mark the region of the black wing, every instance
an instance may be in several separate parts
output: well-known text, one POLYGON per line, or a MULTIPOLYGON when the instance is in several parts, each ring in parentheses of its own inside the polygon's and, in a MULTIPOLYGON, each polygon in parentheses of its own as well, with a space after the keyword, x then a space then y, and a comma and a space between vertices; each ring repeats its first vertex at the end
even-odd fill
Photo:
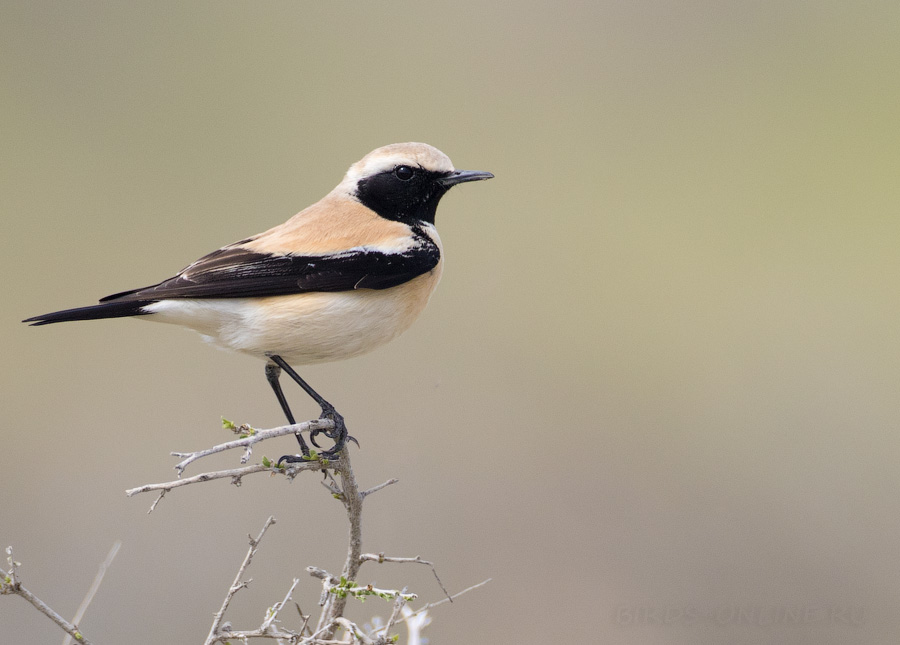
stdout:
POLYGON ((439 263, 440 251, 436 244, 426 237, 420 236, 417 245, 404 252, 392 253, 363 248, 322 256, 273 255, 254 252, 240 247, 227 247, 202 258, 171 279, 152 286, 106 296, 100 302, 148 302, 174 298, 220 298, 276 296, 318 291, 331 292, 361 289, 385 289, 402 284, 433 269, 439 263))
POLYGON ((297 294, 307 292, 331 292, 361 289, 385 289, 402 284, 433 269, 440 260, 440 248, 422 232, 414 231, 416 244, 404 252, 391 253, 363 247, 339 253, 319 256, 273 255, 254 252, 237 245, 225 247, 202 258, 174 277, 156 285, 114 294, 101 299, 100 304, 44 314, 25 320, 34 326, 68 321, 145 315, 149 313, 144 307, 160 300, 175 298, 217 298, 260 297, 297 294))

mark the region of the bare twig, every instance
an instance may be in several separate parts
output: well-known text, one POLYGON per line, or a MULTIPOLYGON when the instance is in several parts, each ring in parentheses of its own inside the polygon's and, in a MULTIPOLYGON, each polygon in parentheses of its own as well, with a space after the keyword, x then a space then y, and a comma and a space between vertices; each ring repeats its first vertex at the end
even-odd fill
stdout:
POLYGON ((464 594, 481 587, 492 581, 493 579, 489 578, 479 583, 471 586, 453 595, 435 602, 427 604, 415 611, 409 616, 415 616, 432 608, 448 602, 450 602, 464 594))
POLYGON ((256 443, 269 439, 290 434, 298 434, 302 432, 309 432, 315 430, 329 430, 333 428, 334 422, 328 419, 314 419, 306 422, 269 429, 261 430, 255 430, 246 437, 214 446, 204 450, 193 452, 171 452, 173 456, 186 458, 174 466, 180 477, 187 465, 198 459, 220 452, 242 447, 246 449, 240 463, 247 463, 252 452, 252 446, 256 443))
POLYGON ((310 575, 321 580, 325 583, 333 586, 339 583, 337 578, 327 571, 318 567, 312 566, 308 566, 306 569, 309 574, 310 575))
MULTIPOLYGON (((330 595, 330 589, 337 585, 340 581, 330 573, 318 567, 312 566, 305 568, 310 575, 319 579, 322 581, 322 589, 318 605, 323 607, 334 598, 330 595)), ((323 630, 321 618, 316 632, 317 633, 323 630)))
POLYGON ((279 469, 272 466, 266 466, 262 464, 256 464, 256 465, 199 474, 189 478, 154 484, 150 484, 126 490, 126 495, 130 497, 140 493, 155 491, 160 491, 167 492, 175 488, 196 483, 199 483, 221 478, 240 478, 246 475, 264 471, 275 472, 279 469))
POLYGON ((254 555, 263 536, 270 526, 276 522, 274 516, 270 516, 265 523, 262 529, 255 540, 249 535, 250 547, 242 563, 219 611, 215 614, 213 622, 208 636, 205 645, 210 645, 216 641, 219 629, 226 610, 236 592, 245 587, 250 581, 245 582, 241 580, 254 555))
POLYGON ((75 625, 67 621, 45 603, 24 587, 18 579, 17 574, 18 563, 14 561, 11 547, 7 547, 8 561, 10 569, 0 577, 0 595, 17 595, 23 598, 75 639, 82 645, 92 645, 91 641, 86 638, 75 625))
POLYGON ((360 555, 360 562, 371 561, 381 563, 416 563, 423 564, 430 567, 437 582, 447 598, 449 602, 452 602, 452 598, 440 579, 436 571, 434 563, 421 559, 418 555, 412 558, 404 557, 390 557, 383 554, 373 554, 369 553, 360 555))
MULTIPOLYGON (((89 606, 98 590, 107 571, 123 543, 118 539, 113 545, 107 555, 100 567, 89 590, 75 614, 72 623, 76 625, 80 623, 88 606, 89 606)), ((72 636, 68 635, 64 638, 63 645, 71 645, 72 641, 72 636)))
POLYGON ((334 621, 335 625, 339 626, 349 632, 355 641, 364 645, 376 645, 376 642, 363 633, 356 624, 343 617, 338 617, 334 621))
POLYGON ((309 636, 306 642, 311 643, 315 643, 316 645, 320 645, 323 643, 330 643, 332 642, 330 637, 326 640, 324 636, 320 639, 320 635, 324 634, 328 630, 333 631, 337 621, 335 620, 327 624, 309 636))
POLYGON ((310 634, 308 626, 312 614, 304 616, 301 608, 298 603, 294 600, 294 604, 297 610, 299 616, 303 623, 300 629, 300 634, 303 634, 304 630, 310 634))
POLYGON ((388 486, 399 482, 399 479, 393 478, 389 480, 360 493, 363 498, 384 488, 388 486))
POLYGON ((338 486, 331 472, 326 471, 326 478, 320 481, 320 482, 335 498, 340 499, 342 492, 338 486))
POLYGON ((331 467, 318 460, 308 462, 294 463, 282 468, 272 465, 257 464, 243 467, 199 474, 192 477, 160 483, 146 485, 126 490, 126 495, 130 497, 142 493, 154 491, 160 491, 164 493, 182 486, 209 481, 222 478, 230 478, 238 485, 242 477, 260 472, 266 472, 284 474, 290 477, 300 472, 310 470, 320 470, 331 467))
MULTIPOLYGON (((255 630, 229 631, 223 630, 223 633, 217 636, 211 643, 230 643, 234 641, 242 641, 246 642, 250 639, 259 638, 266 638, 289 643, 300 643, 301 634, 286 630, 269 629, 267 632, 260 629, 255 630)), ((320 642, 316 641, 316 645, 322 645, 320 642)))
POLYGON ((168 490, 162 490, 155 501, 151 505, 147 512, 148 515, 153 512, 158 504, 163 498, 168 490))
POLYGON ((400 616, 401 611, 408 601, 402 593, 397 595, 392 613, 384 629, 383 637, 386 641, 389 637, 390 631, 397 622, 400 616))
POLYGON ((299 578, 294 578, 293 582, 284 599, 271 608, 267 613, 267 615, 260 627, 260 630, 264 631, 268 631, 275 620, 279 612, 291 598, 292 593, 299 582, 299 578))

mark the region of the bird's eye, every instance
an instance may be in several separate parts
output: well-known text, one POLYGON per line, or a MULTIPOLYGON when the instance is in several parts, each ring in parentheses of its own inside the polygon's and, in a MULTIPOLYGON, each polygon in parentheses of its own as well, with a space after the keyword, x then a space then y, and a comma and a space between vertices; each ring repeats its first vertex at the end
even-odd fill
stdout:
POLYGON ((413 169, 408 166, 403 165, 397 166, 394 170, 394 175, 402 181, 407 181, 411 179, 414 175, 413 169))

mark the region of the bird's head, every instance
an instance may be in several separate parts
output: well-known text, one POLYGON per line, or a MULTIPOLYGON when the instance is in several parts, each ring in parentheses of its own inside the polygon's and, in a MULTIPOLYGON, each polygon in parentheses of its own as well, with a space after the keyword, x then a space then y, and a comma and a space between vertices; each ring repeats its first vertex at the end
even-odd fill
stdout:
POLYGON ((350 167, 344 179, 336 190, 358 201, 386 219, 406 222, 425 221, 433 224, 437 206, 442 196, 453 186, 460 183, 489 179, 494 175, 488 172, 456 170, 448 157, 438 149, 423 143, 397 143, 378 148, 350 167))

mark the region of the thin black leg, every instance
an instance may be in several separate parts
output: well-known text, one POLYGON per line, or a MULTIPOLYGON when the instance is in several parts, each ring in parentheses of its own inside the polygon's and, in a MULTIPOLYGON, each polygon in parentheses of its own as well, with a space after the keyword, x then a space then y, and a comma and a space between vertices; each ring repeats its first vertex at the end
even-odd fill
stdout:
MULTIPOLYGON (((327 458, 333 458, 343 449, 348 438, 356 443, 354 437, 349 437, 343 418, 334 407, 305 382, 288 363, 278 355, 269 355, 270 360, 275 364, 273 367, 279 368, 279 374, 282 369, 320 406, 322 413, 319 417, 332 420, 334 424, 334 429, 330 431, 320 431, 335 441, 335 445, 330 449, 323 452, 321 456, 327 458)), ((283 393, 279 396, 280 388, 279 384, 276 394, 281 402, 284 398, 283 393)), ((315 444, 314 437, 319 432, 313 431, 310 436, 311 440, 315 444)), ((282 404, 282 408, 286 409, 286 402, 282 404)), ((269 378, 269 373, 267 369, 267 378, 269 378)), ((302 446, 302 439, 298 436, 302 446)), ((277 375, 275 380, 277 384, 277 375)))
POLYGON ((295 420, 284 395, 279 380, 282 369, 274 363, 266 363, 265 370, 267 380, 272 388, 285 415, 290 425, 295 424, 295 420))
MULTIPOLYGON (((295 424, 295 420, 282 390, 279 379, 282 370, 278 365, 271 363, 267 363, 265 368, 266 378, 273 390, 288 421, 291 425, 295 424)), ((309 448, 301 434, 297 433, 295 435, 300 446, 301 452, 304 457, 309 457, 310 453, 309 448)), ((297 459, 290 455, 284 455, 278 461, 279 466, 282 461, 297 461, 297 459)))

